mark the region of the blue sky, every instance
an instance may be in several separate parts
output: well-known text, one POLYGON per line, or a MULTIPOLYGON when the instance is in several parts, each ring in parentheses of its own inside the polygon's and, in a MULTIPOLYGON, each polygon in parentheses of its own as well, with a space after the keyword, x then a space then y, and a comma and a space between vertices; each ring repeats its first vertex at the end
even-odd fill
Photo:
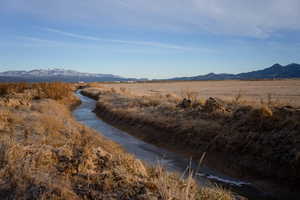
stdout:
POLYGON ((221 73, 236 73, 259 69, 276 63, 287 64, 300 61, 300 0, 209 0, 95 0, 0 0, 0 71, 13 70, 28 70, 38 68, 66 68, 85 72, 108 73, 129 77, 163 78, 181 76, 190 76, 212 72, 221 73))

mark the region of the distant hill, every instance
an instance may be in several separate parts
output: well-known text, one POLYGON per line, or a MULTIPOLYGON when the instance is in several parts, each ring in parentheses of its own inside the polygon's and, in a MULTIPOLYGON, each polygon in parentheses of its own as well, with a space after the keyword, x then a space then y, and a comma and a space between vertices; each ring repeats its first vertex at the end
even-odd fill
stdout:
POLYGON ((209 74, 190 77, 182 77, 172 78, 168 80, 241 80, 262 79, 270 79, 291 78, 300 78, 300 64, 293 63, 285 66, 283 66, 279 64, 275 64, 270 67, 260 70, 250 72, 235 74, 228 74, 224 73, 220 74, 210 73, 209 74))
POLYGON ((57 69, 35 69, 37 70, 25 71, 12 71, 0 72, 0 82, 43 82, 54 81, 73 82, 77 82, 82 81, 86 82, 107 81, 107 82, 114 81, 134 81, 143 80, 145 79, 123 78, 123 77, 110 74, 100 74, 86 73, 78 72, 73 70, 57 69))
MULTIPOLYGON (((127 78, 110 74, 102 74, 86 73, 78 72, 73 70, 57 69, 35 69, 37 70, 25 71, 12 71, 0 72, 0 82, 51 82, 55 81, 72 82, 77 82, 81 81, 88 82, 95 82, 99 81, 103 82, 124 81, 147 81, 147 79, 143 79, 127 78)), ((300 64, 293 63, 285 66, 279 64, 275 64, 270 67, 260 70, 250 72, 235 74, 219 73, 221 74, 210 73, 205 75, 201 75, 189 77, 181 77, 166 79, 164 80, 230 80, 244 80, 267 79, 296 78, 300 78, 300 64)))

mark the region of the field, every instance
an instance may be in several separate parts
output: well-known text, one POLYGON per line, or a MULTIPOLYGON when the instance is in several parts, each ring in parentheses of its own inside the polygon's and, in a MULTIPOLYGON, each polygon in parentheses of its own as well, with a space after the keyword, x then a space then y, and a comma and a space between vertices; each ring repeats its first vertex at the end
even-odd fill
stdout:
POLYGON ((300 165, 299 133, 300 127, 300 111, 299 106, 300 80, 278 80, 276 81, 212 81, 190 82, 142 83, 130 83, 124 84, 112 83, 108 84, 98 83, 89 84, 87 88, 82 91, 83 94, 98 100, 95 112, 104 120, 148 142, 190 155, 194 158, 200 158, 203 152, 207 152, 207 158, 204 163, 234 176, 249 177, 253 180, 259 182, 264 181, 277 183, 282 187, 295 188, 299 187, 300 179, 299 169, 300 165), (217 158, 218 162, 214 160, 209 158, 217 158))
MULTIPOLYGON (((292 104, 291 96, 297 97, 299 89, 299 80, 289 81, 240 81, 175 82, 171 83, 113 84, 93 83, 81 93, 98 100, 95 112, 103 119, 146 141, 172 149, 190 153, 197 158, 207 152, 206 162, 216 155, 219 160, 218 164, 222 169, 225 165, 237 174, 254 177, 258 180, 271 180, 283 187, 296 191, 300 182, 300 151, 299 147, 300 135, 300 110, 287 105, 292 104), (248 100, 257 97, 255 101, 248 100), (232 95, 230 91, 237 92, 232 95)), ((73 93, 78 86, 73 84, 57 83, 45 83, 31 84, 22 83, 18 84, 0 84, 0 199, 175 199, 184 199, 188 200, 199 199, 209 200, 224 199, 235 199, 230 192, 218 187, 207 188, 197 185, 191 176, 185 179, 176 174, 163 170, 160 166, 150 167, 125 152, 116 144, 104 138, 98 133, 78 123, 71 114, 71 109, 80 103, 73 93)))
POLYGON ((232 100, 235 96, 240 95, 242 99, 250 103, 260 103, 262 99, 266 100, 270 94, 274 101, 275 100, 287 105, 287 104, 296 106, 300 106, 300 80, 277 80, 271 81, 267 80, 263 81, 199 81, 177 82, 169 82, 147 83, 133 83, 109 84, 105 85, 116 89, 125 88, 137 95, 165 94, 172 93, 176 94, 181 96, 182 91, 190 91, 197 92, 199 96, 203 98, 216 97, 226 100, 232 100))
POLYGON ((178 174, 168 172, 161 167, 149 167, 133 156, 127 153, 117 144, 104 138, 97 132, 84 126, 76 121, 71 114, 70 110, 80 102, 74 95, 75 85, 62 83, 45 83, 31 84, 21 83, 19 84, 0 84, 0 190, 0 199, 38 199, 65 200, 124 199, 157 199, 192 200, 196 199, 213 200, 221 199, 232 200, 234 196, 221 188, 209 187, 199 187, 192 178, 192 174, 186 178, 180 178, 178 174))

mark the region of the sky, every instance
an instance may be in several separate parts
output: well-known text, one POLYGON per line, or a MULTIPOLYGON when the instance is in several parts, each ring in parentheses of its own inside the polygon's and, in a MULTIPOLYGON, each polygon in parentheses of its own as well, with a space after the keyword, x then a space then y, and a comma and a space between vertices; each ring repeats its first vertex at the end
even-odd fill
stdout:
POLYGON ((193 76, 212 72, 219 73, 237 73, 260 69, 279 63, 285 65, 291 63, 300 63, 300 0, 155 0, 0 0, 0 71, 57 68, 71 69, 83 72, 114 74, 129 77, 163 78, 183 76, 193 76))

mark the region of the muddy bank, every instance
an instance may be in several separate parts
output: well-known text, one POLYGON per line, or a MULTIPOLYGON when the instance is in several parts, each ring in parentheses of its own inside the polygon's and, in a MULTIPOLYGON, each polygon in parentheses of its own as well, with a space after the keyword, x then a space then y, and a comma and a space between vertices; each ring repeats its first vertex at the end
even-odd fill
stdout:
MULTIPOLYGON (((286 194, 288 193, 293 194, 298 192, 296 190, 299 185, 299 164, 292 153, 297 152, 297 133, 299 129, 298 125, 291 122, 283 127, 275 126, 274 130, 269 130, 274 119, 268 119, 262 118, 256 126, 252 126, 254 121, 248 118, 246 122, 245 116, 236 117, 237 113, 229 117, 218 116, 215 112, 213 117, 210 113, 205 115, 206 122, 215 121, 219 122, 216 126, 206 125, 205 129, 199 129, 199 127, 191 125, 187 128, 182 126, 182 121, 168 118, 168 123, 155 115, 155 109, 151 111, 158 120, 140 115, 144 111, 134 110, 134 112, 125 108, 120 101, 124 101, 125 97, 115 94, 108 94, 102 93, 95 112, 103 119, 146 141, 162 146, 175 151, 191 155, 195 158, 199 158, 205 150, 209 153, 205 160, 206 164, 224 172, 239 177, 243 177, 255 182, 267 190, 270 189, 286 194), (222 124, 219 120, 222 117, 222 124)), ((100 93, 95 91, 92 95, 88 92, 82 93, 97 100, 100 93)), ((168 114, 165 107, 164 112, 159 114, 162 116, 168 114)), ((196 113, 193 117, 197 119, 200 113, 196 113)), ((182 112, 194 112, 191 110, 182 112)), ((247 110, 243 112, 251 112, 247 110)), ((203 119, 202 115, 199 119, 203 119)), ((254 111, 251 111, 252 116, 254 111)))

